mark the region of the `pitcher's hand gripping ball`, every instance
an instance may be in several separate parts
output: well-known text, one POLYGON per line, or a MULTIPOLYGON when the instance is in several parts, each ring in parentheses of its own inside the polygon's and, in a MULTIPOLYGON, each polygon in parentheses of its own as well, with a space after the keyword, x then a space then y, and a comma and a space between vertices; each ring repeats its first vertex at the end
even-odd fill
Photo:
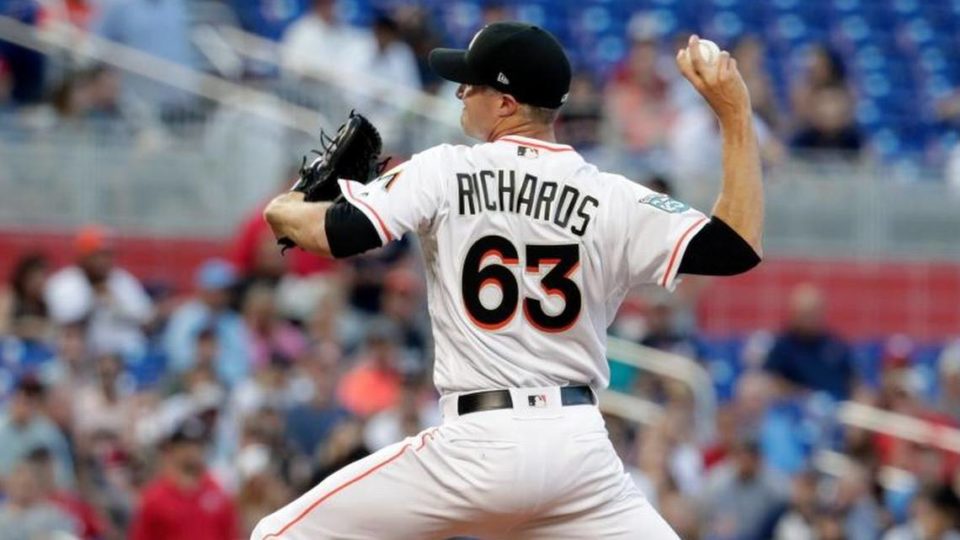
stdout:
POLYGON ((699 39, 699 49, 700 55, 707 64, 712 64, 718 61, 721 51, 719 47, 715 42, 705 39, 699 39))

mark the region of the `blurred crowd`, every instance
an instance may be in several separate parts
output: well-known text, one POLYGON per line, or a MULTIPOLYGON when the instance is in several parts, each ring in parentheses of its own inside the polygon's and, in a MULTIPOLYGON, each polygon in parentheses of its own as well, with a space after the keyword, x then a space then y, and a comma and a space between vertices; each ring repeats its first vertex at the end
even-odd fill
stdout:
POLYGON ((73 243, 74 263, 55 269, 43 253, 20 257, 0 300, 0 539, 45 539, 54 531, 67 531, 81 538, 238 538, 248 536, 256 522, 345 464, 440 421, 430 377, 431 342, 422 282, 405 243, 338 267, 299 252, 283 257, 256 215, 238 234, 231 259, 209 259, 196 268, 192 290, 174 292, 168 284, 142 282, 118 264, 116 238, 106 229, 88 226, 77 233, 73 243))
MULTIPOLYGON (((228 256, 200 263, 186 288, 130 273, 111 230, 85 227, 73 239, 71 263, 60 267, 48 253, 2 254, 17 261, 0 295, 0 540, 32 539, 59 531, 87 539, 245 538, 257 521, 341 466, 440 421, 430 377, 432 346, 418 256, 405 241, 347 263, 334 264, 294 251, 282 257, 257 211, 240 225, 228 256)), ((856 351, 825 323, 823 294, 811 285, 793 291, 790 314, 779 333, 750 336, 736 353, 741 366, 717 409, 705 417, 689 387, 614 364, 612 386, 661 406, 662 414, 644 426, 609 417, 610 437, 641 490, 685 539, 814 539, 955 540, 960 538, 960 456, 935 444, 922 444, 842 425, 837 408, 846 400, 951 428, 960 425, 960 344, 946 344, 931 365, 918 360, 917 345, 900 335, 884 343, 876 369, 866 370, 856 351)), ((94 34, 173 62, 258 87, 277 77, 332 77, 352 71, 452 98, 454 90, 431 75, 425 61, 429 49, 445 43, 440 22, 416 4, 374 12, 363 25, 347 24, 342 3, 226 0, 200 3, 181 0, 6 0, 0 12, 71 40, 94 34), (283 73, 258 62, 217 63, 197 51, 190 28, 220 6, 243 28, 278 44, 283 73)), ((627 25, 629 47, 614 68, 600 73, 581 65, 561 118, 559 137, 600 162, 611 150, 626 158, 633 173, 659 191, 670 191, 665 177, 713 176, 721 155, 714 118, 672 67, 673 53, 686 36, 663 36, 641 15, 627 25)), ((61 130, 108 124, 121 132, 201 121, 213 106, 184 88, 173 88, 103 65, 44 55, 0 41, 0 113, 61 130)), ((871 148, 853 117, 856 100, 842 57, 826 47, 812 45, 785 94, 773 88, 762 41, 745 36, 729 44, 751 92, 764 158, 770 166, 810 150, 832 150, 837 160, 858 161, 871 148)), ((696 306, 709 281, 690 277, 672 297, 644 290, 628 300, 610 331, 621 338, 697 360, 719 381, 722 374, 697 326, 696 306)), ((488 3, 480 14, 483 23, 514 17, 511 4, 488 3)), ((960 123, 960 99, 947 97, 938 109, 945 123, 960 123)))
MULTIPOLYGON (((182 0, 8 0, 1 12, 83 48, 95 47, 82 37, 96 35, 164 60, 261 89, 278 80, 340 80, 344 88, 361 91, 348 103, 374 116, 388 135, 405 108, 416 101, 416 94, 402 89, 440 94, 454 102, 453 89, 432 75, 425 62, 430 49, 439 45, 455 46, 435 10, 421 4, 383 3, 381 9, 359 3, 330 0, 215 0, 193 3, 182 0), (275 43, 274 65, 257 58, 245 58, 197 27, 209 22, 236 25, 254 37, 275 43), (388 82, 379 86, 370 82, 370 77, 388 82)), ((560 138, 596 159, 612 151, 643 173, 671 174, 676 177, 714 175, 720 151, 714 117, 672 65, 675 52, 689 33, 664 34, 652 16, 640 11, 625 26, 623 57, 609 67, 578 59, 577 72, 561 122, 560 138)), ((197 81, 184 80, 172 85, 128 72, 78 56, 46 55, 0 41, 0 110, 33 111, 34 123, 74 125, 83 120, 122 119, 129 130, 155 124, 171 126, 208 117, 214 103, 196 97, 197 81)), ((857 161, 872 150, 871 139, 860 129, 856 116, 857 97, 843 56, 825 44, 807 44, 796 70, 789 70, 785 89, 774 84, 765 43, 755 35, 743 35, 720 44, 736 57, 751 93, 765 161, 773 166, 789 155, 802 156, 825 151, 845 161, 857 161)), ((955 130, 960 118, 957 94, 947 94, 935 109, 942 129, 955 130)), ((484 2, 477 20, 481 24, 518 16, 513 3, 484 2)), ((934 165, 952 172, 960 162, 940 153, 934 165)), ((457 18, 457 9, 451 5, 449 17, 457 18)))
MULTIPOLYGON (((188 289, 141 279, 124 269, 116 237, 104 227, 84 227, 73 239, 71 264, 54 268, 44 253, 25 253, 18 259, 0 301, 0 539, 30 539, 59 530, 84 538, 242 538, 258 520, 349 462, 441 421, 431 380, 432 345, 416 251, 404 241, 349 262, 332 263, 295 250, 283 257, 256 212, 238 230, 228 258, 212 258, 197 266, 188 289)), ((922 420, 946 429, 960 426, 960 344, 944 346, 936 360, 935 389, 924 389, 914 342, 896 335, 884 345, 877 373, 865 371, 853 347, 826 326, 823 294, 810 284, 792 291, 790 314, 779 333, 751 336, 739 352, 744 368, 716 410, 699 407, 693 390, 680 382, 613 364, 611 388, 649 401, 662 411, 640 425, 609 416, 609 434, 636 484, 685 539, 960 539, 960 454, 946 450, 949 440, 916 442, 841 424, 838 406, 846 400, 922 420)), ((624 306, 610 330, 617 337, 696 360, 719 379, 694 314, 697 296, 707 289, 702 279, 689 277, 675 295, 639 290, 624 306)), ((670 187, 663 179, 654 179, 652 188, 670 187)))
MULTIPOLYGON (((960 342, 944 347, 935 359, 934 391, 926 391, 916 344, 905 335, 891 336, 884 344, 875 369, 866 369, 855 348, 830 329, 825 320, 826 299, 814 285, 803 284, 791 291, 789 312, 781 330, 773 335, 761 331, 747 340, 739 352, 743 370, 736 376, 732 393, 722 401, 706 432, 701 429, 692 389, 665 378, 617 369, 611 387, 650 399, 663 406, 662 418, 636 429, 615 419, 608 420, 612 437, 638 484, 684 539, 960 539, 960 453, 956 447, 929 441, 902 439, 881 430, 884 424, 895 427, 896 417, 880 418, 881 431, 870 431, 841 421, 842 407, 853 404, 928 422, 931 430, 960 428, 960 342)), ((689 327, 681 304, 661 294, 650 294, 637 305, 626 304, 612 328, 612 333, 657 349, 695 359, 709 367, 708 339, 689 327)))

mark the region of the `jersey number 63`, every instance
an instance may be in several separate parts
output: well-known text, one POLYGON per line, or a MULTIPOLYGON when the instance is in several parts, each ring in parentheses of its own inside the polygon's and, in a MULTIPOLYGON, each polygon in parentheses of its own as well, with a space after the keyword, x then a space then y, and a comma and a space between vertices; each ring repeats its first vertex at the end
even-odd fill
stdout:
MULTIPOLYGON (((510 240, 501 236, 489 235, 477 240, 467 252, 464 262, 462 277, 462 296, 467 313, 475 325, 486 330, 496 330, 508 325, 515 315, 520 301, 520 286, 511 268, 520 264, 518 249, 510 240), (499 304, 491 308, 486 307, 481 300, 481 290, 488 285, 495 285, 503 292, 499 304), (485 258, 496 254, 502 263, 483 265, 485 258)), ((563 332, 575 324, 579 316, 582 305, 581 290, 570 277, 580 265, 580 253, 578 244, 556 245, 525 245, 525 272, 538 274, 543 265, 553 266, 540 280, 540 285, 547 294, 561 296, 565 305, 558 314, 552 315, 546 312, 540 300, 524 296, 522 301, 525 318, 540 331, 552 333, 563 332)))

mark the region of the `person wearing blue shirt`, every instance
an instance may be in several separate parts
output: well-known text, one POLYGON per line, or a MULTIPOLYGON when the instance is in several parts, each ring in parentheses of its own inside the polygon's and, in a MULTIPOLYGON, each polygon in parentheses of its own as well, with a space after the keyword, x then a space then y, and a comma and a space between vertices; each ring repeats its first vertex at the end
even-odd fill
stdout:
POLYGON ((236 283, 237 277, 234 269, 228 262, 218 259, 211 259, 202 264, 195 277, 197 296, 177 309, 171 318, 166 330, 163 341, 168 357, 170 369, 179 374, 195 366, 198 338, 203 330, 208 329, 212 331, 216 339, 218 351, 215 361, 215 370, 220 381, 231 387, 248 376, 251 364, 247 331, 240 316, 229 308, 230 288, 236 283))
POLYGON ((790 316, 786 328, 777 338, 767 358, 764 369, 792 387, 827 392, 835 399, 843 400, 849 397, 855 375, 852 353, 850 347, 827 329, 824 319, 824 303, 821 292, 811 285, 801 285, 794 290, 791 297, 790 316))

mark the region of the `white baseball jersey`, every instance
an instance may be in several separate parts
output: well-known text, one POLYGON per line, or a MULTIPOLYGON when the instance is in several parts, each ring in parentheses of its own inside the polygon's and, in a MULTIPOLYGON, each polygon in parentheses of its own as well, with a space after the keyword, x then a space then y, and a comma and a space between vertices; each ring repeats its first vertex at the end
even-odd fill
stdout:
POLYGON ((609 384, 609 371, 605 355, 606 331, 627 291, 635 286, 654 283, 672 289, 687 242, 709 221, 702 213, 618 175, 601 172, 570 147, 517 136, 508 136, 491 143, 468 146, 439 145, 416 155, 368 185, 341 179, 344 197, 370 219, 384 244, 412 231, 421 239, 427 272, 428 301, 435 342, 435 384, 442 393, 497 389, 585 384, 600 388, 609 384))

